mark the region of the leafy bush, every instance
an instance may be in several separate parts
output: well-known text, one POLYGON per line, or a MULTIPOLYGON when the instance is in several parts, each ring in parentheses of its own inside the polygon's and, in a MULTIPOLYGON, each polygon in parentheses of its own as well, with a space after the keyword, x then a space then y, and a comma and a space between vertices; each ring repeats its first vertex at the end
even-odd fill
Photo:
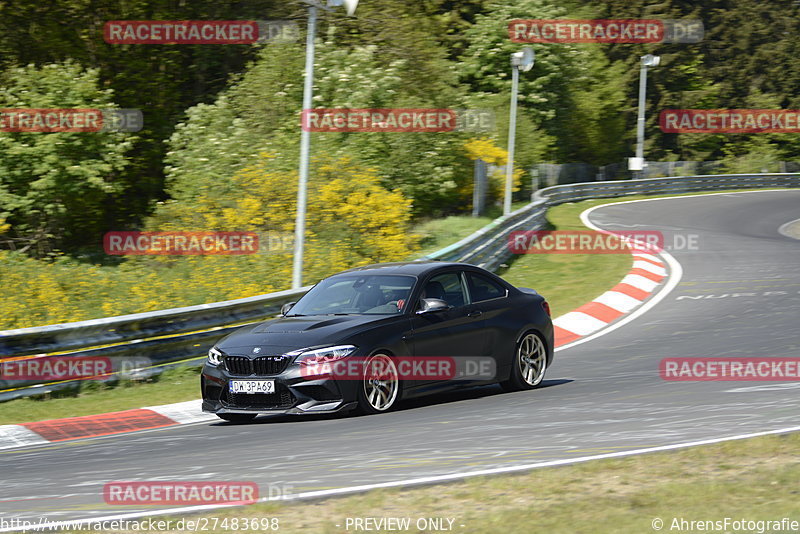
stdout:
MULTIPOLYGON (((123 193, 123 188, 117 180, 118 174, 127 164, 125 154, 131 145, 133 135, 116 132, 67 133, 0 132, 0 239, 7 247, 34 252, 41 255, 65 244, 82 242, 101 233, 105 212, 104 207, 112 195, 123 193)), ((112 91, 101 89, 97 69, 83 69, 72 61, 61 64, 50 64, 39 67, 33 65, 10 69, 3 74, 0 86, 0 100, 5 108, 115 108, 112 91)))

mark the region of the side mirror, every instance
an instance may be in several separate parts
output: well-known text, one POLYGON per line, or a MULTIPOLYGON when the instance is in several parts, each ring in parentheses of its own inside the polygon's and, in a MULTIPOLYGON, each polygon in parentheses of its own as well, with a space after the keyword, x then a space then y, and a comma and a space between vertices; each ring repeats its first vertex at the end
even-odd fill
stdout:
POLYGON ((449 309, 449 306, 445 300, 432 298, 421 299, 421 308, 417 312, 417 314, 420 314, 441 311, 449 309))
POLYGON ((293 302, 288 302, 283 304, 281 307, 280 313, 285 316, 296 303, 295 301, 291 301, 293 302))

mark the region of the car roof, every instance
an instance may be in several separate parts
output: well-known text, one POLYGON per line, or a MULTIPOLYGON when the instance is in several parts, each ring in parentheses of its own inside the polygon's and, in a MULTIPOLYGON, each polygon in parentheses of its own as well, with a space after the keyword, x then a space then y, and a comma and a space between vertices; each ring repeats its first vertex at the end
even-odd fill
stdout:
POLYGON ((468 268, 481 270, 475 266, 470 264, 454 262, 448 262, 432 260, 419 260, 419 261, 384 263, 368 265, 354 268, 344 271, 333 276, 350 273, 377 274, 411 275, 418 276, 441 268, 454 267, 468 268))

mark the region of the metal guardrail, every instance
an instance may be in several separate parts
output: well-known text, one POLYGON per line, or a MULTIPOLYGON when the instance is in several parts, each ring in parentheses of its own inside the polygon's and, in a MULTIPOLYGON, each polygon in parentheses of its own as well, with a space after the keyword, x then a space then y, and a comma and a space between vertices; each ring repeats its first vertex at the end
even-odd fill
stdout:
POLYGON ((262 320, 278 313, 282 304, 298 298, 308 290, 310 286, 297 290, 289 290, 234 300, 85 321, 10 330, 0 331, 0 357, 15 356, 68 351, 82 348, 121 343, 159 336, 179 334, 262 320))
POLYGON ((534 195, 534 200, 546 199, 549 205, 591 199, 644 194, 648 195, 661 194, 675 194, 714 190, 747 189, 782 187, 800 187, 800 173, 770 173, 766 174, 740 174, 687 176, 599 182, 591 182, 563 185, 546 188, 539 191, 534 195))
MULTIPOLYGON (((307 286, 298 290, 289 290, 235 300, 78 322, 0 331, 0 359, 12 357, 42 357, 48 355, 65 353, 68 357, 105 357, 115 361, 139 362, 140 366, 158 369, 140 374, 157 374, 163 366, 201 357, 219 339, 241 325, 265 320, 278 314, 283 304, 299 298, 311 287, 307 286)), ((80 381, 70 381, 44 385, 35 380, 19 380, 9 381, 0 379, 0 402, 26 396, 41 394, 72 386, 80 381)), ((116 379, 113 375, 105 379, 116 379)))
MULTIPOLYGON (((240 325, 264 320, 277 315, 282 305, 298 298, 310 288, 306 287, 299 290, 289 290, 235 300, 93 320, 12 330, 0 331, 0 359, 12 357, 41 357, 46 354, 63 353, 70 357, 100 356, 115 359, 145 360, 153 366, 168 365, 202 357, 209 346, 240 325)), ((424 259, 466 262, 494 271, 513 256, 507 246, 508 235, 514 230, 534 230, 546 227, 546 208, 558 204, 590 199, 645 194, 675 194, 699 191, 780 187, 800 187, 800 174, 755 174, 694 176, 570 184, 549 187, 536 192, 531 203, 507 216, 501 217, 461 241, 428 255, 424 259)), ((24 396, 34 395, 69 386, 72 382, 42 385, 32 381, 11 383, 0 380, 0 402, 24 396)))

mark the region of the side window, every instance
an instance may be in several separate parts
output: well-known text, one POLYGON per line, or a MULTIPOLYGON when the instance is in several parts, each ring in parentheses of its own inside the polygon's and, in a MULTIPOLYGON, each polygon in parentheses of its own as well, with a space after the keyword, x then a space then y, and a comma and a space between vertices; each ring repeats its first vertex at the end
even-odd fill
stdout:
POLYGON ((433 277, 425 284, 421 298, 435 298, 445 300, 450 306, 457 307, 462 306, 466 303, 464 289, 459 274, 454 272, 440 274, 433 277))
POLYGON ((483 275, 476 273, 468 272, 467 277, 469 284, 470 294, 472 302, 479 302, 496 298, 505 297, 507 293, 506 288, 493 280, 483 275))

